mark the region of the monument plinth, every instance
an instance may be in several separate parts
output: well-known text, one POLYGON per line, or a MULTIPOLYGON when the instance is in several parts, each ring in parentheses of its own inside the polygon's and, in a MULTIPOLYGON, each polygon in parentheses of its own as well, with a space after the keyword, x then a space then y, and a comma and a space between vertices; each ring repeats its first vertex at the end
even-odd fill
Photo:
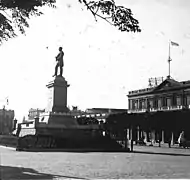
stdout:
POLYGON ((46 86, 47 87, 49 92, 48 93, 48 103, 46 109, 46 111, 51 112, 68 112, 67 103, 67 89, 69 86, 67 82, 64 77, 60 76, 56 76, 54 80, 50 81, 46 86))

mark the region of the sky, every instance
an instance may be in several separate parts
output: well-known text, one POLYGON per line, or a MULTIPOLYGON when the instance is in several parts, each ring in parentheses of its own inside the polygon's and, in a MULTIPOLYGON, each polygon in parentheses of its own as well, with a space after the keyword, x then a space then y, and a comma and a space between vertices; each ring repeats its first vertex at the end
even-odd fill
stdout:
POLYGON ((190 16, 190 0, 184 0, 115 0, 116 4, 124 6, 131 9, 135 18, 139 20, 142 33, 133 33, 121 32, 115 27, 100 19, 96 22, 90 12, 76 0, 58 0, 56 9, 43 8, 44 15, 40 17, 34 17, 29 20, 30 26, 26 31, 26 35, 21 35, 4 43, 0 47, 1 60, 0 61, 0 80, 1 84, 0 95, 0 108, 5 104, 5 98, 8 97, 9 103, 5 108, 15 110, 15 117, 20 120, 27 115, 30 108, 45 108, 47 103, 47 90, 46 86, 54 74, 55 58, 58 52, 58 47, 62 46, 65 54, 64 59, 65 65, 63 75, 70 85, 68 89, 68 106, 77 106, 81 109, 92 108, 128 108, 128 102, 127 95, 129 91, 148 87, 148 79, 152 77, 162 77, 166 78, 168 74, 168 54, 169 40, 179 43, 178 47, 171 46, 171 77, 178 81, 190 80, 190 24, 189 20, 190 16))

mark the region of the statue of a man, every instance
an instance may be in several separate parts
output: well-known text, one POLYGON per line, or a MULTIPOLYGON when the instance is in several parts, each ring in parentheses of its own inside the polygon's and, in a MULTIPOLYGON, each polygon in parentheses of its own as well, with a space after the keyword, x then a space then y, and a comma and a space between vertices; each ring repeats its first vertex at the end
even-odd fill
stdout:
POLYGON ((63 59, 64 53, 61 46, 60 48, 59 46, 59 52, 57 56, 56 57, 57 65, 56 63, 55 70, 55 75, 54 73, 53 77, 56 76, 57 76, 58 66, 60 69, 60 75, 58 76, 62 76, 63 72, 63 68, 64 64, 63 59))

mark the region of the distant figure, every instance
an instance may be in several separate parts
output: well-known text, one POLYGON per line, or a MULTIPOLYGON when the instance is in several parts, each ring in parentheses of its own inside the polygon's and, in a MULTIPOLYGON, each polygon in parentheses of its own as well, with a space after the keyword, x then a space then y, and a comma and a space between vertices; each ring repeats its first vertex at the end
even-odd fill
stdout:
POLYGON ((168 147, 171 148, 171 144, 172 138, 170 136, 168 139, 168 147))
POLYGON ((183 130, 180 134, 180 135, 178 139, 178 141, 179 147, 183 146, 185 142, 184 132, 183 130))
POLYGON ((159 147, 161 147, 162 137, 161 131, 159 134, 159 140, 158 138, 159 143, 159 147))
POLYGON ((58 76, 62 76, 63 72, 63 67, 64 65, 63 60, 64 52, 62 51, 62 47, 59 47, 59 53, 56 57, 57 65, 56 63, 55 70, 55 75, 54 73, 53 77, 56 76, 57 76, 58 66, 60 69, 60 75, 58 76))

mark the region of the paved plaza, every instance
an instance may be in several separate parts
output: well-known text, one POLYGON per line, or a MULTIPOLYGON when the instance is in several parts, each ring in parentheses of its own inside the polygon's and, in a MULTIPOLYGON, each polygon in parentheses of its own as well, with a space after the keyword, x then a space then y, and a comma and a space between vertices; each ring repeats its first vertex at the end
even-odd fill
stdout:
POLYGON ((135 153, 119 152, 92 152, 88 153, 64 152, 18 152, 13 149, 4 147, 0 147, 0 176, 2 180, 11 179, 65 179, 70 178, 74 179, 113 178, 190 178, 190 149, 169 148, 165 147, 160 148, 158 147, 148 147, 134 146, 135 153))

